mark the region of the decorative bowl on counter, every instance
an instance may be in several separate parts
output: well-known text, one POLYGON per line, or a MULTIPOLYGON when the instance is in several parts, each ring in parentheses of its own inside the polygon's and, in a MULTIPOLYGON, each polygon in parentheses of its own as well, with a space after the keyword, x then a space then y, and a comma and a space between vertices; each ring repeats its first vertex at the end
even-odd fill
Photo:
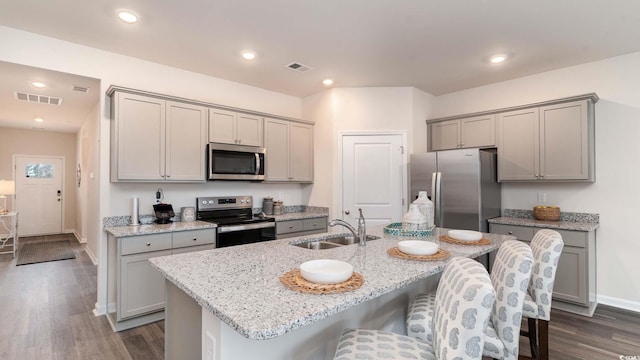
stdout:
POLYGON ((321 259, 317 260, 313 260, 302 263, 299 268, 300 270, 300 275, 306 280, 313 283, 322 284, 337 284, 348 280, 353 274, 353 266, 346 262, 337 260, 325 259, 321 259))
POLYGON ((478 241, 482 239, 482 233, 477 231, 463 230, 449 230, 448 232, 448 236, 453 239, 460 241, 467 241, 469 242, 478 241))
POLYGON ((384 233, 394 236, 413 237, 427 237, 433 235, 433 230, 435 229, 435 225, 428 229, 424 230, 403 230, 401 221, 396 223, 392 223, 384 227, 384 233))
POLYGON ((534 218, 537 220, 552 221, 556 221, 560 220, 560 208, 556 206, 535 206, 533 209, 534 218))
POLYGON ((439 248, 438 244, 432 242, 420 240, 407 240, 398 242, 398 249, 403 253, 411 255, 423 256, 428 255, 432 255, 438 252, 439 248))

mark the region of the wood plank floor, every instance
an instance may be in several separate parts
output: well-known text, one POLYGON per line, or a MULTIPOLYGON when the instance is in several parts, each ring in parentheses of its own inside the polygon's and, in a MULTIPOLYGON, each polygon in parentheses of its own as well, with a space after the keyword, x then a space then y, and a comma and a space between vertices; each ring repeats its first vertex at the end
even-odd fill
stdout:
MULTIPOLYGON (((104 316, 95 317, 92 312, 96 299, 96 268, 76 240, 70 240, 77 259, 18 266, 10 255, 0 255, 0 359, 5 360, 88 359, 164 359, 164 322, 160 322, 117 333, 113 332, 104 316)), ((640 315, 600 306, 592 319, 560 311, 553 311, 550 326, 550 357, 555 360, 591 360, 620 359, 620 355, 640 356, 640 315)), ((67 235, 21 238, 21 243, 73 239, 67 235)), ((521 337, 521 359, 530 355, 527 340, 521 337)))

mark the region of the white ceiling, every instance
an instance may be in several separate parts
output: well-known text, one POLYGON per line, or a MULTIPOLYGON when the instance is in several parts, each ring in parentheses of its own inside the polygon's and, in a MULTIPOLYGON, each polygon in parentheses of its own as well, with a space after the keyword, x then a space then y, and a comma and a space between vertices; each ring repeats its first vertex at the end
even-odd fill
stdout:
POLYGON ((0 2, 0 24, 242 83, 300 97, 307 96, 322 90, 321 80, 328 77, 335 79, 335 87, 388 86, 413 86, 429 93, 437 95, 619 55, 640 51, 640 0, 548 0, 528 1, 506 0, 224 0, 59 0, 53 1, 21 0, 0 2), (134 10, 141 18, 137 24, 125 25, 116 18, 116 10, 122 8, 134 10), (489 63, 487 58, 496 53, 507 53, 511 57, 506 63, 497 66, 489 63), (284 66, 295 60, 314 68, 304 73, 289 70, 284 66), (241 60, 239 53, 245 49, 255 50, 259 57, 251 63, 241 60))

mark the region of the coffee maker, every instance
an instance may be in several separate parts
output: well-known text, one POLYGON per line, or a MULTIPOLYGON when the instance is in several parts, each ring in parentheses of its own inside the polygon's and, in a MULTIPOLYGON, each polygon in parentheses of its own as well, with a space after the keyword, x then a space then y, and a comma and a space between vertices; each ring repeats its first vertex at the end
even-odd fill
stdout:
POLYGON ((175 214, 171 204, 164 204, 160 203, 162 204, 157 204, 153 205, 154 210, 156 218, 155 223, 160 224, 167 224, 172 222, 171 219, 175 214))

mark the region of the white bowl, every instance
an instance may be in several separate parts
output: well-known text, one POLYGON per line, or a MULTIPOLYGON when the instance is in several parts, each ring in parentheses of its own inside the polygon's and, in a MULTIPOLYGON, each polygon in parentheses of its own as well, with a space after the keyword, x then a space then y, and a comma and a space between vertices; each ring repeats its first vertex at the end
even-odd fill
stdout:
POLYGON ((300 272, 302 277, 308 281, 319 284, 337 284, 347 280, 353 275, 353 266, 350 264, 342 261, 326 259, 321 259, 319 260, 314 260, 305 262, 300 265, 300 272))
POLYGON ((448 232, 448 236, 453 239, 461 241, 466 241, 470 242, 477 241, 481 240, 483 235, 481 232, 466 230, 449 230, 448 232))
POLYGON ((398 247, 401 252, 412 255, 424 256, 425 255, 432 255, 438 252, 439 248, 439 245, 435 243, 427 241, 415 240, 407 240, 398 242, 398 247))

